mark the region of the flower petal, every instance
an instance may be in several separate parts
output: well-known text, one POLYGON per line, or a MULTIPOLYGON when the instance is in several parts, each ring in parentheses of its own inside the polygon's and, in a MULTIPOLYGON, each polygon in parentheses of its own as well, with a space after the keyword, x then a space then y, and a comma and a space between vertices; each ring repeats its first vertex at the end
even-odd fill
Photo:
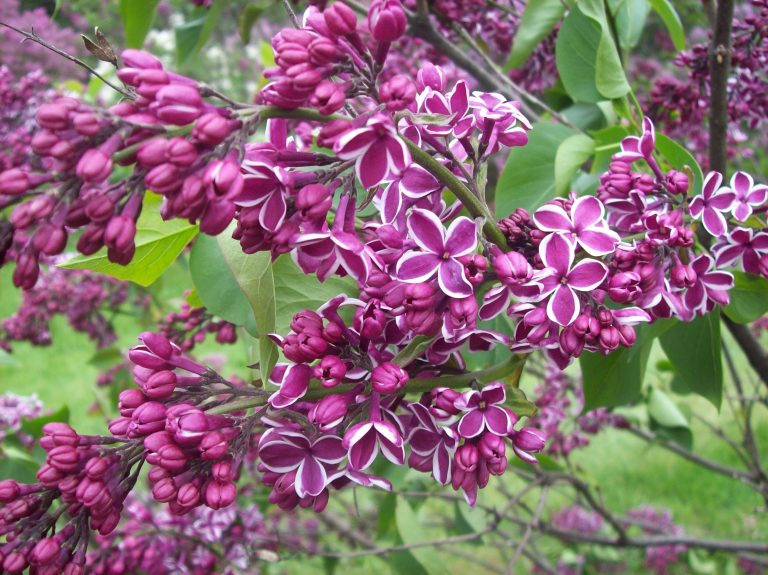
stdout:
POLYGON ((445 251, 453 257, 460 257, 471 253, 477 248, 477 227, 475 222, 465 217, 459 217, 453 221, 446 232, 445 251))
POLYGON ((532 216, 534 221, 539 228, 545 231, 554 232, 560 231, 565 232, 570 232, 573 228, 573 223, 563 208, 557 204, 547 204, 538 209, 532 216))
POLYGON ((454 259, 446 259, 439 264, 438 275, 438 283, 442 291, 447 295, 454 298, 462 298, 471 296, 473 293, 472 285, 466 278, 464 274, 464 266, 454 259))
POLYGON ((550 319, 563 326, 570 325, 576 318, 580 311, 580 307, 578 298, 574 291, 568 286, 562 285, 555 290, 550 298, 547 305, 547 314, 550 319))
POLYGON ((592 227, 603 219, 605 211, 602 203, 594 196, 582 196, 574 201, 571 208, 571 219, 576 230, 582 230, 592 227))
POLYGON ((412 251, 403 255, 399 260, 396 267, 396 273, 399 280, 411 283, 421 283, 431 278, 441 265, 443 261, 437 256, 431 253, 425 253, 416 251, 412 251))
POLYGON ((295 489, 298 496, 302 498, 308 495, 314 497, 320 494, 326 486, 327 482, 327 474, 324 466, 313 458, 308 456, 302 462, 297 472, 295 482, 295 489))
POLYGON ((598 287, 604 280, 608 272, 607 267, 601 262, 591 259, 584 259, 575 265, 569 272, 567 277, 568 285, 573 288, 582 291, 590 291, 598 287))
POLYGON ((558 276, 566 276, 573 262, 575 255, 575 251, 574 244, 563 235, 558 233, 553 233, 543 239, 539 246, 539 253, 543 263, 546 267, 550 267, 556 270, 558 276))
POLYGON ((445 230, 439 218, 433 212, 415 207, 408 218, 407 226, 413 240, 424 250, 441 256, 445 250, 445 230))
POLYGON ((462 418, 459 423, 457 430, 460 436, 464 438, 470 438, 478 436, 484 429, 485 418, 480 410, 476 409, 466 413, 462 418))

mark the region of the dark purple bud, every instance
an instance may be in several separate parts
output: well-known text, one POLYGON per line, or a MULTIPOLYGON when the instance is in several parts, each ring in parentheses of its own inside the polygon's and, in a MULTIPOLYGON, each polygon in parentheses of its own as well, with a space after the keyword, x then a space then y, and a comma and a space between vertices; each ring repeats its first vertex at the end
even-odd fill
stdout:
POLYGON ((237 490, 236 485, 232 482, 225 483, 214 480, 211 480, 206 483, 203 497, 205 505, 213 509, 220 509, 228 506, 233 503, 237 495, 237 490))
POLYGON ((431 394, 434 402, 434 407, 442 412, 446 415, 453 415, 458 414, 460 410, 455 407, 455 401, 461 397, 461 393, 453 389, 444 387, 439 387, 432 390, 431 394))
POLYGON ((692 266, 681 263, 679 260, 672 268, 670 272, 670 282, 677 287, 684 288, 689 288, 695 284, 697 280, 697 275, 692 266))
POLYGON ((227 454, 229 447, 226 437, 221 431, 215 430, 205 434, 200 442, 199 447, 202 459, 207 460, 216 460, 222 458, 227 454))
POLYGON ((19 497, 21 493, 21 489, 19 483, 14 480, 8 479, 0 481, 0 503, 5 504, 10 503, 19 497))
POLYGON ((323 430, 331 429, 341 423, 348 409, 349 401, 344 395, 336 394, 332 394, 323 398, 312 407, 308 414, 308 420, 323 430))
POLYGON ((368 25, 374 38, 379 41, 390 43, 400 38, 405 32, 407 24, 407 19, 399 0, 374 0, 369 8, 368 15, 368 25))
POLYGON ((30 188, 30 181, 27 173, 20 169, 16 168, 11 168, 0 173, 0 195, 17 196, 25 194, 30 188))
POLYGON ((406 76, 402 75, 396 75, 381 85, 379 92, 380 101, 385 104, 388 110, 394 112, 409 108, 415 101, 417 92, 415 84, 406 76))
POLYGON ((347 36, 355 33, 357 24, 357 19, 353 10, 341 2, 335 2, 330 7, 326 8, 323 12, 324 19, 329 31, 336 36, 347 36))
POLYGON ((40 566, 45 566, 52 562, 58 555, 61 550, 61 548, 55 537, 47 537, 38 541, 33 549, 30 557, 30 561, 33 565, 40 566))
POLYGON ((491 461, 496 460, 501 458, 505 458, 506 452, 506 443, 504 438, 492 433, 483 433, 478 444, 478 449, 483 458, 491 461))
POLYGON ((332 204, 332 195, 329 189, 325 186, 321 184, 310 184, 300 189, 297 196, 295 205, 300 217, 306 220, 324 220, 332 204))
MULTIPOLYGON (((329 115, 341 109, 346 101, 345 89, 342 85, 326 80, 322 80, 315 86, 313 94, 310 100, 310 104, 317 109, 322 114, 329 115)), ((309 84, 314 86, 314 83, 309 84)))
POLYGON ((330 388, 340 384, 347 372, 347 368, 345 364, 338 356, 332 355, 328 355, 323 357, 318 365, 313 368, 313 376, 321 381, 323 387, 330 388))
POLYGON ((47 255, 56 255, 61 253, 66 246, 68 236, 64 227, 46 223, 38 228, 33 237, 33 245, 36 250, 47 255))
POLYGON ((397 365, 389 362, 385 362, 374 369, 371 375, 371 380, 372 388, 377 392, 385 394, 394 393, 405 386, 409 379, 407 372, 397 365))
POLYGON ((480 453, 478 449, 475 445, 467 444, 462 444, 457 450, 454 456, 454 460, 457 468, 466 473, 475 471, 480 460, 480 453))
POLYGON ((514 436, 512 438, 514 444, 517 448, 529 453, 540 453, 544 448, 547 438, 546 434, 542 431, 538 429, 530 427, 523 427, 515 432, 514 436))
POLYGON ((631 272, 621 272, 612 276, 609 282, 608 293, 612 300, 618 303, 626 303, 634 301, 642 295, 641 283, 642 279, 637 273, 631 272))

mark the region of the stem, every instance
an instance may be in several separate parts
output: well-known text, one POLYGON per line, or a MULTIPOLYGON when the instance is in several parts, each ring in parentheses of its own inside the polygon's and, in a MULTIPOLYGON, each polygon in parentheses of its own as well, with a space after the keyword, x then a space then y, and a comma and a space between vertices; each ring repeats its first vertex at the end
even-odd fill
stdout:
POLYGON ((725 175, 727 160, 728 103, 727 86, 730 69, 732 47, 731 42, 731 35, 734 6, 733 0, 718 0, 717 5, 717 10, 710 49, 710 100, 709 153, 710 169, 719 171, 725 175))
POLYGON ((458 198, 474 218, 485 218, 483 229, 486 238, 504 249, 507 245, 506 239, 494 219, 487 206, 480 201, 459 179, 439 162, 412 142, 406 138, 404 140, 410 152, 414 162, 426 169, 433 175, 458 198))

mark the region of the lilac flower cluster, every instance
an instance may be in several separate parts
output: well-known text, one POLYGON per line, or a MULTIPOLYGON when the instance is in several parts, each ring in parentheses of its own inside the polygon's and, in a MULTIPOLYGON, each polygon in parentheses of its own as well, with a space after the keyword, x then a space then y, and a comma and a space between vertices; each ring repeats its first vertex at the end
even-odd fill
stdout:
MULTIPOLYGON (((41 72, 50 77, 65 80, 76 78, 81 79, 84 75, 83 70, 71 62, 65 60, 42 46, 31 43, 20 46, 20 38, 9 29, 0 26, 0 61, 18 77, 41 72)), ((78 32, 71 28, 62 26, 52 19, 44 7, 37 7, 30 10, 23 9, 23 5, 30 5, 19 0, 4 0, 0 6, 0 21, 21 29, 32 30, 47 41, 70 54, 78 56, 83 54, 82 43, 78 32)), ((73 22, 82 27, 82 31, 86 32, 87 24, 75 14, 67 14, 73 22)), ((67 11, 67 6, 63 5, 62 13, 67 11)))
POLYGON ((11 393, 5 393, 0 396, 0 442, 10 435, 16 434, 21 428, 22 420, 36 418, 41 414, 43 407, 36 395, 26 396, 22 396, 11 393))
POLYGON ((312 550, 315 546, 319 528, 315 519, 301 521, 293 515, 279 514, 265 516, 253 505, 214 510, 205 507, 197 508, 185 515, 174 515, 152 503, 142 501, 132 496, 126 501, 123 521, 115 531, 106 536, 96 536, 95 548, 87 554, 88 571, 97 575, 142 572, 158 575, 169 575, 182 573, 234 575, 238 573, 248 573, 258 559, 275 557, 280 548, 312 550))
MULTIPOLYGON (((768 78, 765 73, 765 63, 768 58, 768 2, 764 0, 752 0, 751 4, 744 7, 744 15, 733 20, 731 77, 728 83, 728 115, 733 128, 728 131, 729 146, 727 151, 732 155, 751 154, 750 146, 740 145, 754 142, 749 134, 759 136, 768 112, 768 78)), ((678 55, 674 63, 688 74, 683 80, 666 72, 655 82, 649 97, 649 112, 670 135, 683 137, 701 164, 707 165, 706 152, 708 144, 707 119, 709 108, 710 47, 708 43, 701 43, 678 55)))
POLYGON ((537 413, 528 420, 529 425, 542 430, 550 438, 545 452, 551 455, 566 457, 573 451, 587 446, 590 442, 589 436, 595 435, 607 427, 625 427, 627 423, 624 418, 603 408, 599 408, 581 415, 584 403, 583 389, 579 381, 567 374, 551 361, 546 364, 543 381, 537 386, 531 399, 538 409, 537 413))
POLYGON ((198 344, 202 343, 209 334, 215 334, 215 342, 222 344, 231 344, 237 342, 237 334, 235 325, 223 320, 218 320, 203 307, 193 307, 187 302, 182 302, 180 311, 168 312, 158 326, 158 331, 179 347, 183 352, 189 352, 198 344))
MULTIPOLYGON (((22 300, 16 313, 0 322, 0 347, 9 350, 13 341, 27 341, 35 345, 45 346, 51 343, 50 323, 53 317, 60 315, 66 317, 70 325, 75 331, 85 333, 100 349, 116 341, 115 331, 107 312, 114 312, 128 301, 129 291, 127 284, 110 277, 85 270, 66 270, 50 265, 41 274, 40 279, 34 288, 23 292, 22 300)), ((138 299, 131 303, 135 305, 141 303, 138 299)))
MULTIPOLYGON (((647 504, 627 511, 627 516, 638 524, 646 535, 663 535, 674 536, 683 534, 682 528, 674 523, 672 515, 668 510, 656 508, 647 504)), ((670 571, 670 567, 680 560, 680 556, 688 550, 684 545, 669 545, 648 547, 645 553, 645 565, 648 570, 653 572, 657 575, 667 575, 670 571)))

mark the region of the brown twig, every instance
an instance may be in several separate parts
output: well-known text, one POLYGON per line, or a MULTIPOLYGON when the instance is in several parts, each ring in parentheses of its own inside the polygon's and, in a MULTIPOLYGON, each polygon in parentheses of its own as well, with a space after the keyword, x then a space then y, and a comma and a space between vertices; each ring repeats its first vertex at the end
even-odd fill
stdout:
POLYGON ((92 67, 82 60, 60 49, 43 39, 31 29, 30 33, 5 22, 0 21, 0 25, 4 26, 24 36, 25 40, 30 40, 40 45, 85 69, 127 99, 132 100, 136 98, 135 94, 123 88, 118 86, 105 78, 92 67))

